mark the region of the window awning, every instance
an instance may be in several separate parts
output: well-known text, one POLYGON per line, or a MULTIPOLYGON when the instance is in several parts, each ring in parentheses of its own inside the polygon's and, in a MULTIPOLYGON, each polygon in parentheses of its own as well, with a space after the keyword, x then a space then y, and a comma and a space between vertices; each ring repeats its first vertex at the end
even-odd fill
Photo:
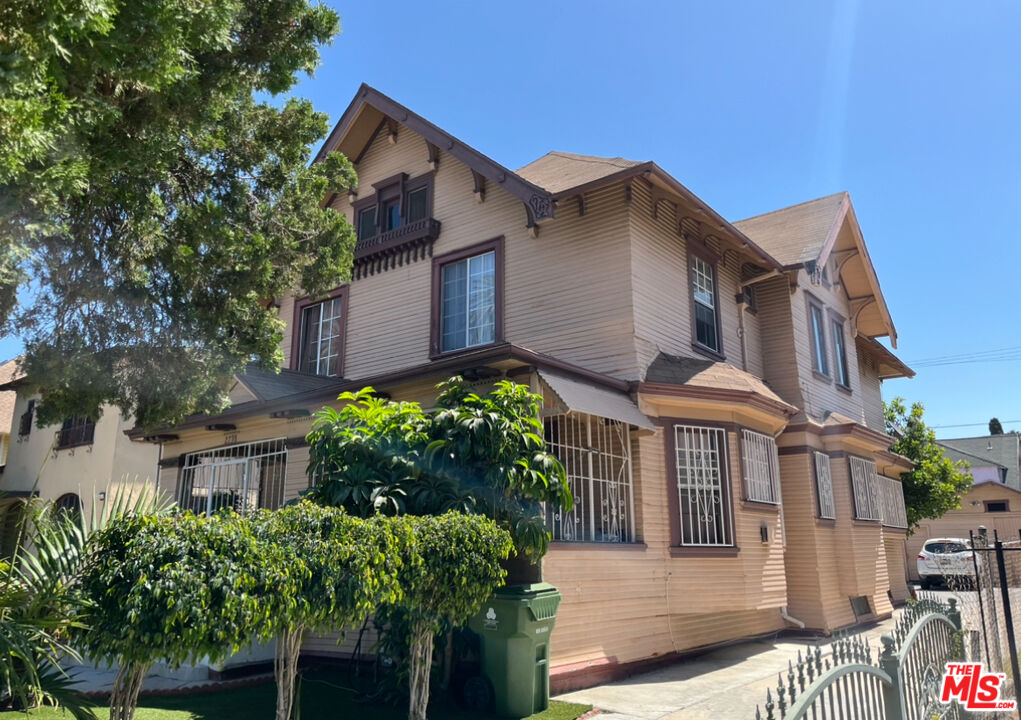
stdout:
POLYGON ((625 393, 580 381, 554 371, 538 370, 539 376, 559 398, 567 410, 598 416, 623 422, 648 430, 655 430, 656 426, 647 416, 642 413, 632 399, 625 393))

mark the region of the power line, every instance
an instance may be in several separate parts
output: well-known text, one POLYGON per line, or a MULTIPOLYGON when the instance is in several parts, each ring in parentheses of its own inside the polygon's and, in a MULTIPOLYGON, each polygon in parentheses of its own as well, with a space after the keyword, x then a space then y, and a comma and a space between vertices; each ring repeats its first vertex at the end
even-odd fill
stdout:
MULTIPOLYGON (((982 426, 988 426, 988 421, 986 422, 960 424, 936 425, 928 426, 933 429, 946 428, 973 427, 982 426)), ((1021 423, 1021 420, 1009 420, 1005 421, 1001 421, 1001 425, 1005 425, 1021 423)))

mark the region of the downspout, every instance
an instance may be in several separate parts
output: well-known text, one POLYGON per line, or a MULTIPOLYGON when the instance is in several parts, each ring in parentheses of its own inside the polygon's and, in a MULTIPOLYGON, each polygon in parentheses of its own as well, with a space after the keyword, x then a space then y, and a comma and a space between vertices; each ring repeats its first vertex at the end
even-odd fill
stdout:
POLYGON ((780 614, 783 619, 788 622, 799 627, 801 629, 805 629, 806 626, 804 622, 788 614, 787 610, 787 606, 782 606, 780 609, 780 614))
POLYGON ((740 341, 741 351, 741 366, 743 371, 747 372, 747 357, 745 331, 744 317, 747 304, 742 293, 738 302, 739 320, 739 326, 738 333, 740 341))

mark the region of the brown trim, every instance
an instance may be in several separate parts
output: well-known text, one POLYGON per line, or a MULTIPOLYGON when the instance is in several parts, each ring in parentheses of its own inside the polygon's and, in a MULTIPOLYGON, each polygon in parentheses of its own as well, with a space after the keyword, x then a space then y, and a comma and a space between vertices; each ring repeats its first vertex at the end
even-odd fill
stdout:
POLYGON ((848 361, 846 323, 846 318, 828 307, 827 313, 830 324, 831 336, 830 341, 833 363, 833 381, 838 390, 852 394, 850 367, 848 361), (839 377, 841 355, 842 355, 843 365, 847 378, 847 383, 842 383, 839 377), (838 353, 836 328, 839 327, 841 341, 842 353, 838 353))
POLYGON ((804 454, 808 454, 814 452, 826 452, 826 451, 816 447, 808 445, 793 445, 789 446, 778 446, 778 454, 781 456, 786 456, 804 454))
POLYGON ((741 501, 741 510, 747 512, 756 512, 766 514, 777 514, 780 508, 780 504, 771 503, 760 501, 750 500, 744 497, 741 501))
MULTIPOLYGON (((205 426, 213 419, 226 421, 265 415, 274 411, 335 400, 341 392, 371 386, 379 390, 418 380, 447 377, 469 367, 510 360, 540 368, 559 370, 573 377, 621 392, 631 392, 632 383, 581 367, 519 346, 503 343, 490 346, 473 348, 458 354, 450 354, 430 362, 393 371, 354 379, 339 378, 331 385, 286 396, 270 401, 252 401, 234 406, 215 416, 200 414, 190 416, 173 428, 182 430, 205 426)), ((129 437, 137 440, 150 433, 137 426, 123 432, 129 437)))
POLYGON ((785 419, 795 415, 798 409, 782 401, 772 399, 750 390, 741 390, 700 386, 639 382, 634 384, 634 391, 648 394, 716 401, 723 403, 728 402, 752 407, 785 419))
MULTIPOLYGON (((391 118, 488 179, 525 203, 536 220, 541 220, 554 217, 553 197, 549 192, 489 158, 368 85, 363 83, 336 125, 316 155, 314 162, 318 162, 339 145, 347 131, 359 116, 363 106, 368 105, 384 115, 383 122, 391 118)), ((365 148, 358 148, 356 155, 360 159, 365 148)))
POLYGON ((689 310, 691 325, 691 340, 693 348, 697 351, 719 361, 724 361, 722 317, 722 309, 720 301, 718 263, 720 257, 705 245, 697 241, 686 240, 687 249, 689 310), (697 337, 696 308, 696 301, 694 297, 695 275, 692 257, 696 257, 710 266, 712 275, 715 329, 716 333, 717 347, 713 348, 699 342, 697 337))
POLYGON ((805 296, 809 339, 812 352, 810 360, 810 366, 815 377, 832 383, 832 379, 827 367, 821 368, 816 367, 816 360, 821 357, 823 362, 828 365, 829 355, 829 350, 827 346, 826 307, 824 303, 805 289, 805 296), (812 310, 813 306, 819 310, 822 336, 821 341, 823 347, 816 347, 817 339, 813 330, 813 317, 812 310))
POLYGON ((740 547, 735 546, 670 546, 669 553, 671 558, 680 559, 717 558, 737 558, 740 552, 740 547))
POLYGON ((338 369, 336 377, 343 378, 344 364, 347 344, 346 339, 347 323, 350 310, 349 290, 351 285, 345 285, 335 289, 326 297, 318 299, 310 299, 308 296, 295 300, 292 330, 291 360, 290 369, 300 372, 307 372, 301 369, 300 358, 303 338, 305 331, 302 320, 304 310, 310 306, 338 298, 342 298, 341 337, 341 344, 338 361, 338 369))
POLYGON ((732 423, 723 423, 674 417, 661 417, 654 419, 664 427, 664 439, 667 486, 667 500, 671 538, 671 556, 676 549, 686 557, 697 557, 696 552, 711 550, 713 556, 719 556, 722 551, 733 551, 735 555, 739 549, 736 544, 735 501, 733 487, 734 480, 730 461, 729 434, 734 431, 732 423), (731 545, 709 546, 691 546, 682 544, 680 501, 678 495, 678 484, 676 454, 676 425, 685 425, 723 430, 727 449, 724 466, 726 479, 721 485, 726 497, 726 503, 730 509, 726 516, 731 545))
POLYGON ((477 244, 450 252, 433 258, 430 319, 430 342, 429 355, 430 359, 437 359, 474 350, 481 347, 503 343, 504 297, 504 239, 502 235, 477 244), (495 317, 494 338, 492 343, 447 351, 441 351, 440 342, 442 271, 443 266, 485 253, 494 251, 494 313, 495 317))
POLYGON ((624 551, 629 552, 642 552, 648 549, 647 543, 641 542, 624 543, 594 542, 551 541, 549 547, 551 552, 564 552, 575 551, 598 552, 624 551))

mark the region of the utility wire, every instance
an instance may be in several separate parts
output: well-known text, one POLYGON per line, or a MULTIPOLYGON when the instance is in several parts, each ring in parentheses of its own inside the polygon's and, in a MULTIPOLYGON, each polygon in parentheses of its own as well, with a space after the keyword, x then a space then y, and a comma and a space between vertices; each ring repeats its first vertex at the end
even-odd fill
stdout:
MULTIPOLYGON (((988 421, 986 422, 960 424, 936 425, 928 426, 934 429, 943 428, 975 427, 980 426, 988 426, 988 421)), ((1005 421, 1001 421, 1001 425, 1005 425, 1021 423, 1021 420, 1009 420, 1005 421)))

